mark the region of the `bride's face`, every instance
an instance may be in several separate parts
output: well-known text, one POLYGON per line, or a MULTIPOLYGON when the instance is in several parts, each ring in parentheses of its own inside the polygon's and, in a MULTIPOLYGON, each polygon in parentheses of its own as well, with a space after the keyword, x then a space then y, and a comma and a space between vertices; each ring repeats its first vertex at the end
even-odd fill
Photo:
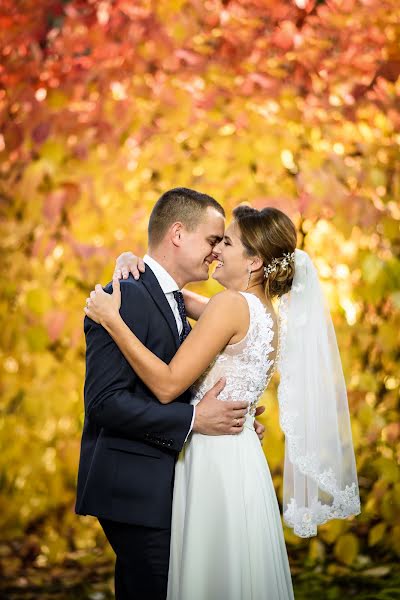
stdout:
POLYGON ((226 288, 238 291, 246 289, 248 280, 248 273, 250 266, 255 259, 247 256, 243 245, 240 238, 239 226, 233 221, 227 228, 223 239, 214 249, 213 254, 217 257, 218 263, 212 277, 226 288))

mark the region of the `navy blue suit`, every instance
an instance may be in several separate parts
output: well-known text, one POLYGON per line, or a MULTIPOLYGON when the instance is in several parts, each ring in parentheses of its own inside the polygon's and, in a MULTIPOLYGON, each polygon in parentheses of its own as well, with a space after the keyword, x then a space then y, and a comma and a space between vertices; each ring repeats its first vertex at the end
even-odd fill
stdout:
MULTIPOLYGON (((169 542, 175 460, 183 445, 189 431, 193 414, 189 392, 185 392, 171 404, 162 405, 135 373, 105 329, 86 317, 84 326, 86 341, 85 417, 82 438, 77 490, 76 513, 84 515, 93 515, 98 517, 109 540, 117 555, 116 578, 117 599, 165 598, 169 551, 169 542), (146 549, 151 547, 150 555, 146 557, 146 549)), ((146 270, 137 282, 133 277, 121 281, 121 316, 129 327, 148 348, 166 363, 170 362, 179 347, 179 338, 174 316, 165 295, 151 269, 146 265, 146 270)), ((109 284, 104 290, 111 292, 113 287, 109 284)))

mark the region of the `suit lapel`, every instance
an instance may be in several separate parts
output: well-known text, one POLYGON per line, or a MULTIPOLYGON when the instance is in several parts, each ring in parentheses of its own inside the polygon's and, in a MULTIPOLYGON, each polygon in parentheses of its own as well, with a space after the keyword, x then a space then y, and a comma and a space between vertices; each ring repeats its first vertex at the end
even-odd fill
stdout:
POLYGON ((180 342, 175 318, 169 303, 154 274, 150 267, 146 264, 145 272, 141 274, 140 279, 152 297, 168 324, 175 341, 177 350, 180 346, 180 342))

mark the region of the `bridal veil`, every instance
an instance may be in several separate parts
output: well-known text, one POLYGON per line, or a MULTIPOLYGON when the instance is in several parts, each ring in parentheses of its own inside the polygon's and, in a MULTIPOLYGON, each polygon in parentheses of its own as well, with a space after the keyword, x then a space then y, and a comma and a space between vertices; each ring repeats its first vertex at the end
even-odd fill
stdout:
POLYGON ((330 313, 321 287, 316 269, 307 253, 297 249, 295 253, 295 273, 291 291, 281 298, 279 312, 281 338, 278 368, 281 376, 278 393, 280 424, 285 436, 284 488, 283 507, 284 520, 299 537, 310 537, 317 534, 317 526, 332 519, 348 517, 360 513, 360 502, 346 388, 335 334, 330 313))

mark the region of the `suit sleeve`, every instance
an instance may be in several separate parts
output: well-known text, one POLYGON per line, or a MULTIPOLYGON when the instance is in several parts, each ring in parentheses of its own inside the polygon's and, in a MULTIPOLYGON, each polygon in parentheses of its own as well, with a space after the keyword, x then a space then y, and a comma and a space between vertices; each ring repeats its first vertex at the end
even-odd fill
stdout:
MULTIPOLYGON (((103 327, 86 317, 85 322, 86 350, 85 409, 86 417, 100 427, 122 436, 148 442, 178 451, 182 449, 191 426, 194 406, 179 402, 163 405, 135 391, 137 381, 137 377, 112 339, 103 327)), ((146 304, 146 298, 141 289, 128 280, 121 283, 122 302, 120 312, 123 319, 140 340, 145 344, 150 316, 146 304)), ((104 289, 109 293, 113 290, 108 286, 104 289)))

